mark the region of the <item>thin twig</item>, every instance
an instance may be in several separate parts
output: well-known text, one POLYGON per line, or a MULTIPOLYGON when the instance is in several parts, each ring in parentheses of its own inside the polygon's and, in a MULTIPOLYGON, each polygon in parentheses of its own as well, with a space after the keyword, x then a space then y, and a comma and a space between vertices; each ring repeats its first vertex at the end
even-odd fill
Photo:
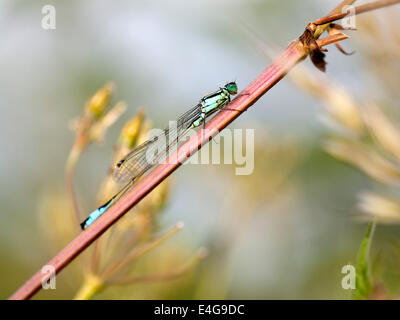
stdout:
POLYGON ((349 38, 347 35, 343 34, 334 34, 336 35, 328 36, 328 37, 316 40, 316 42, 319 47, 323 47, 328 45, 331 44, 336 43, 340 41, 345 40, 349 38))
POLYGON ((73 215, 76 227, 79 225, 81 218, 79 211, 79 207, 74 188, 74 174, 77 161, 81 153, 80 149, 78 148, 76 143, 74 143, 67 160, 65 175, 65 181, 66 185, 67 195, 72 205, 73 215))
MULTIPOLYGON (((354 14, 357 15, 370 11, 389 6, 394 5, 400 3, 400 0, 380 0, 382 1, 377 1, 354 7, 354 14)), ((346 11, 348 12, 343 12, 332 14, 317 20, 313 21, 313 24, 317 25, 321 25, 333 22, 341 19, 345 17, 351 13, 351 11, 346 11)))
POLYGON ((137 283, 149 282, 166 281, 173 280, 178 278, 182 276, 195 266, 199 262, 207 255, 207 250, 201 247, 194 256, 188 261, 182 265, 175 268, 175 270, 163 273, 132 276, 107 280, 106 284, 113 285, 127 285, 137 283))
POLYGON ((156 238, 142 246, 138 248, 128 255, 119 257, 113 264, 108 267, 101 274, 102 279, 109 279, 116 271, 121 269, 139 257, 153 249, 161 244, 166 240, 171 237, 177 232, 183 228, 183 224, 184 223, 180 222, 165 234, 161 236, 156 238))
MULTIPOLYGON (((169 160, 175 160, 158 165, 151 173, 140 180, 137 184, 109 209, 106 214, 102 216, 89 228, 80 234, 69 244, 52 259, 46 264, 53 266, 57 274, 119 219, 173 172, 191 155, 218 133, 225 128, 251 106, 284 77, 288 71, 301 61, 307 57, 311 49, 307 47, 300 40, 296 40, 291 43, 277 59, 268 67, 230 103, 229 110, 221 111, 212 119, 207 123, 204 130, 199 130, 196 135, 191 138, 169 157, 169 160)), ((28 299, 40 289, 43 276, 40 270, 10 297, 10 299, 28 299)), ((342 2, 341 5, 345 5, 350 2, 355 2, 347 0, 342 2)), ((379 3, 389 3, 383 0, 377 1, 375 5, 379 3)), ((334 14, 341 11, 337 11, 330 14, 334 14)))

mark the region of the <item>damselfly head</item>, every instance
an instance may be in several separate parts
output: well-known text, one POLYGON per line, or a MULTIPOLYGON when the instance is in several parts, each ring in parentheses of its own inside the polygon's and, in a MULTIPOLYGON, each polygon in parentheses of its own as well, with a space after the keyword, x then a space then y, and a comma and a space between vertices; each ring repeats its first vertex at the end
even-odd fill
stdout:
POLYGON ((225 87, 231 95, 233 95, 237 94, 238 90, 238 88, 236 82, 230 82, 226 84, 225 87))

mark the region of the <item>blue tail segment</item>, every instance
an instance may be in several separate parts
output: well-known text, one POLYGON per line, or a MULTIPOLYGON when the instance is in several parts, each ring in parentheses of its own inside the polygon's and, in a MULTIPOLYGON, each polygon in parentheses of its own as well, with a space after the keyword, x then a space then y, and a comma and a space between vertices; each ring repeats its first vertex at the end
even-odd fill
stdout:
POLYGON ((106 203, 106 204, 92 212, 88 217, 87 219, 83 221, 80 225, 82 229, 83 230, 84 230, 88 227, 95 221, 107 210, 110 205, 112 201, 110 201, 106 203))

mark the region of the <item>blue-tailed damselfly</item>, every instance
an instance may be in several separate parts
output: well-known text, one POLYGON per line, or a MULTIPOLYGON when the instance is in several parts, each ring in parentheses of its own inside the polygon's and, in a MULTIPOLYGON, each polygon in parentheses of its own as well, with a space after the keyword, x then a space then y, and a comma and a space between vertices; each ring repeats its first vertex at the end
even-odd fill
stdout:
POLYGON ((156 136, 140 145, 132 150, 117 163, 114 168, 114 178, 119 182, 125 182, 126 184, 123 188, 106 203, 91 213, 86 220, 81 223, 81 228, 85 229, 91 225, 96 220, 114 203, 127 191, 129 190, 138 179, 153 167, 162 159, 166 157, 173 146, 190 130, 198 127, 205 123, 206 119, 217 111, 220 110, 230 102, 230 96, 236 94, 238 89, 236 82, 229 82, 223 87, 203 97, 196 106, 190 109, 177 119, 175 128, 166 128, 161 135, 156 136), (169 138, 167 144, 165 138, 169 138))

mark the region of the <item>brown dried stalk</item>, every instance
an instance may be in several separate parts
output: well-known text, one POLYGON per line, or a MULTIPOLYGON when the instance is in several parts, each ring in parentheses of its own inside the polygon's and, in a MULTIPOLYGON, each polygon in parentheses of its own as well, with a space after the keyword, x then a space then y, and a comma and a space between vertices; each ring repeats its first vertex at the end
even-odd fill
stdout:
MULTIPOLYGON (((268 67, 230 103, 228 110, 219 113, 205 125, 205 130, 201 130, 168 158, 174 161, 158 165, 152 172, 141 180, 117 202, 87 230, 79 235, 53 258, 46 264, 53 266, 57 274, 119 219, 173 172, 190 156, 238 117, 259 99, 286 75, 288 71, 314 51, 328 44, 347 38, 346 36, 334 35, 327 38, 313 42, 304 41, 304 35, 300 38, 292 42, 276 60, 268 67)), ((41 282, 44 275, 39 271, 9 298, 12 299, 28 299, 41 288, 41 282)), ((345 0, 328 16, 317 21, 329 21, 329 23, 342 17, 341 8, 346 5, 354 3, 354 0, 345 0)), ((368 11, 392 4, 399 3, 400 1, 381 0, 371 3, 368 7, 368 11)), ((330 24, 315 30, 314 37, 316 40, 330 24)), ((359 9, 358 13, 366 11, 359 9)), ((308 27, 305 33, 310 31, 308 27)))
MULTIPOLYGON (((399 3, 399 1, 397 0, 385 0, 383 1, 378 1, 369 3, 355 7, 354 14, 358 15, 359 14, 374 10, 385 7, 393 5, 399 3)), ((323 25, 334 21, 339 20, 347 16, 351 12, 337 12, 320 19, 314 21, 313 23, 316 25, 323 25)), ((354 1, 348 1, 351 2, 356 2, 354 1)))

